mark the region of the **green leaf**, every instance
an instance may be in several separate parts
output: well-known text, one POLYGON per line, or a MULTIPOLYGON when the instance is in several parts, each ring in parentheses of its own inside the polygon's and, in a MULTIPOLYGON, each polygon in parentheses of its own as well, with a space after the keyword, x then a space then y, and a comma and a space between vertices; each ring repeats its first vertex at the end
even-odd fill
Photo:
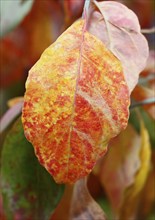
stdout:
POLYGON ((2 193, 5 211, 7 216, 8 220, 16 219, 43 220, 48 220, 51 214, 57 205, 63 193, 64 187, 65 186, 56 184, 50 175, 39 163, 37 159, 34 154, 34 151, 32 146, 26 139, 24 135, 22 126, 21 119, 18 119, 8 134, 5 140, 2 152, 1 180, 2 193))
POLYGON ((0 6, 1 21, 0 25, 1 25, 0 37, 2 37, 18 25, 28 13, 30 10, 32 6, 34 1, 32 0, 23 1, 23 2, 20 0, 14 0, 16 1, 10 0, 4 0, 0 1, 0 6))

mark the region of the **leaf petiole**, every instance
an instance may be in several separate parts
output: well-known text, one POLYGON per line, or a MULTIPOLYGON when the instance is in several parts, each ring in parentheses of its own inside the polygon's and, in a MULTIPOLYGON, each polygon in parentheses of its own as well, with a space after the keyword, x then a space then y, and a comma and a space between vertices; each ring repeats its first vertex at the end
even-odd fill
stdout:
POLYGON ((83 19, 87 17, 86 16, 88 13, 88 11, 90 3, 91 0, 85 0, 85 4, 84 5, 82 17, 83 19))

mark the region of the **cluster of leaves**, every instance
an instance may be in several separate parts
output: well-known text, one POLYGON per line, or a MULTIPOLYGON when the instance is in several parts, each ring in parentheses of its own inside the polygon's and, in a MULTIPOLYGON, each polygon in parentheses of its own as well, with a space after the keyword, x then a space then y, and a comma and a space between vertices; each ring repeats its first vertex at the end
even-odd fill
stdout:
MULTIPOLYGON (((134 13, 115 1, 99 2, 86 0, 82 19, 76 22, 59 37, 57 41, 44 52, 40 59, 31 70, 27 82, 25 99, 22 119, 25 131, 25 136, 20 116, 10 128, 4 142, 1 155, 1 176, 0 215, 2 219, 60 220, 75 219, 83 220, 90 219, 116 219, 125 220, 130 219, 153 220, 152 208, 155 201, 154 194, 154 149, 155 143, 154 130, 155 110, 154 99, 155 81, 154 76, 155 72, 154 67, 155 52, 151 50, 145 69, 141 74, 137 85, 138 76, 144 67, 147 56, 147 44, 141 33, 137 18, 134 13), (126 127, 128 118, 129 95, 131 95, 130 117, 128 127, 118 135, 120 131, 126 127), (71 132, 69 144, 77 147, 71 150, 65 140, 71 132), (90 109, 80 97, 92 104, 90 109), (48 173, 39 163, 35 154, 48 171, 48 173), (62 182, 66 184, 57 184, 50 174, 52 174, 57 182, 62 182), (105 71, 99 69, 104 63, 105 71), (95 116, 92 109, 99 113, 95 116), (68 125, 70 118, 73 125, 68 125), (104 118, 101 112, 108 115, 104 118), (82 70, 83 78, 79 76, 82 70), (71 115, 76 112, 76 117, 71 115), (103 146, 100 145, 99 137, 103 146), (76 157, 72 161, 72 156, 76 157), (65 111, 66 115, 62 115, 65 111), (107 145, 110 140, 107 150, 107 145)), ((17 85, 23 86, 27 71, 38 59, 43 50, 47 47, 70 25, 81 16, 85 0, 35 1, 24 1, 16 0, 15 4, 11 1, 2 1, 1 37, 2 67, 2 91, 5 96, 4 102, 13 96, 18 95, 18 91, 12 93, 17 85), (13 9, 16 16, 9 16, 13 9)), ((9 110, 1 119, 1 132, 3 136, 6 129, 16 116, 20 114, 23 103, 23 97, 8 101, 9 110)), ((151 21, 151 1, 147 1, 146 20, 151 21)), ((135 11, 140 3, 135 0, 135 11)), ((21 96, 25 89, 21 88, 21 96)), ((129 4, 128 0, 123 2, 129 4)))

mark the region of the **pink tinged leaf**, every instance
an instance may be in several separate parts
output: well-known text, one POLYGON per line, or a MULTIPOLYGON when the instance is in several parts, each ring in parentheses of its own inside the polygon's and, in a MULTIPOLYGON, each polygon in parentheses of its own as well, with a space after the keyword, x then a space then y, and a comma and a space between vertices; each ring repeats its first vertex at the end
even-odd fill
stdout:
POLYGON ((82 179, 78 181, 77 181, 74 188, 72 202, 72 207, 70 217, 71 215, 70 219, 75 220, 83 220, 90 219, 94 220, 96 219, 105 220, 107 219, 105 215, 105 214, 101 208, 95 201, 91 196, 88 190, 87 186, 86 179, 82 179))
POLYGON ((21 112, 22 111, 23 101, 21 101, 19 102, 9 109, 4 115, 1 119, 0 122, 0 133, 2 133, 11 123, 21 112))
POLYGON ((80 179, 73 185, 66 185, 66 188, 63 196, 59 204, 52 215, 50 220, 61 220, 63 215, 63 220, 89 220, 87 219, 96 220, 105 220, 107 219, 105 215, 105 214, 101 208, 91 196, 88 190, 87 185, 87 180, 85 179, 80 179))
POLYGON ((140 73, 145 67, 148 56, 148 44, 145 38, 140 31, 140 27, 138 19, 135 13, 122 4, 117 2, 111 1, 98 2, 94 0, 91 4, 89 9, 87 29, 89 32, 99 38, 114 54, 121 62, 123 67, 125 78, 129 88, 130 93, 138 82, 138 78, 140 73))

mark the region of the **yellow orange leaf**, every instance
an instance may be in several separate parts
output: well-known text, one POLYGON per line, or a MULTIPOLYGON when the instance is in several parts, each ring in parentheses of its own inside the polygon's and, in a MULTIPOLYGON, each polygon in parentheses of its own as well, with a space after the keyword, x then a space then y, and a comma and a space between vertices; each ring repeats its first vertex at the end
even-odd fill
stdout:
POLYGON ((135 186, 134 184, 135 190, 133 192, 133 196, 135 196, 140 192, 144 185, 148 174, 148 172, 150 168, 151 149, 151 148, 149 140, 149 136, 148 132, 145 127, 143 122, 141 120, 141 147, 140 154, 141 166, 139 171, 136 175, 135 182, 135 186))
POLYGON ((125 193, 124 198, 121 209, 120 210, 120 216, 119 218, 120 220, 129 219, 133 218, 136 214, 137 205, 138 205, 140 197, 139 199, 139 197, 142 190, 144 186, 150 169, 151 149, 149 140, 149 136, 148 132, 145 127, 143 121, 140 122, 141 126, 141 145, 139 157, 140 157, 141 165, 135 177, 134 183, 128 188, 127 188, 125 193))
POLYGON ((85 22, 83 19, 75 23, 60 36, 55 43, 45 50, 40 59, 31 69, 26 84, 26 90, 22 119, 26 137, 33 145, 37 156, 40 162, 51 174, 58 183, 72 183, 81 178, 89 174, 99 157, 105 154, 107 145, 110 139, 115 136, 126 127, 128 119, 129 93, 120 62, 104 45, 100 40, 86 31, 85 22))
POLYGON ((140 202, 138 217, 140 219, 147 219, 148 214, 149 214, 154 207, 153 208, 155 201, 155 189, 154 185, 155 169, 155 151, 153 151, 152 154, 152 159, 151 168, 146 181, 142 194, 140 202))
POLYGON ((99 176, 102 184, 109 199, 113 209, 118 219, 123 220, 135 219, 137 208, 139 203, 140 195, 144 186, 150 167, 150 157, 151 152, 148 132, 145 127, 141 120, 141 135, 138 134, 130 124, 128 126, 121 134, 111 141, 109 150, 106 157, 103 160, 100 166, 100 171, 99 176))

